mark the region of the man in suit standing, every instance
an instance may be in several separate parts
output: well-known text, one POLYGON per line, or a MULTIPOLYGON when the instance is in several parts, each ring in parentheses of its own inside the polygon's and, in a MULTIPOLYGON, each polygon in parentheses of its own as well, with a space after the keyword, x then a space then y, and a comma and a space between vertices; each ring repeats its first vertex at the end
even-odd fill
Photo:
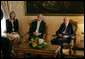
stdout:
POLYGON ((36 21, 32 22, 31 25, 29 32, 30 36, 30 39, 32 37, 36 37, 43 38, 43 36, 45 33, 46 25, 44 21, 42 21, 42 19, 43 15, 41 14, 40 13, 37 17, 36 21))
MULTIPOLYGON (((67 17, 65 17, 63 22, 57 32, 56 31, 57 38, 52 40, 51 41, 52 44, 60 45, 61 47, 62 48, 63 47, 63 43, 70 43, 71 41, 71 36, 75 35, 75 30, 74 32, 72 24, 69 22, 69 18, 67 17)), ((62 49, 61 50, 61 54, 63 54, 62 51, 62 49)))
MULTIPOLYGON (((1 57, 2 58, 10 58, 10 54, 9 49, 10 51, 9 46, 9 40, 6 35, 7 34, 3 33, 3 30, 1 25, 1 57)), ((3 20, 4 14, 2 8, 1 11, 1 24, 2 26, 3 24, 4 18, 3 20)))

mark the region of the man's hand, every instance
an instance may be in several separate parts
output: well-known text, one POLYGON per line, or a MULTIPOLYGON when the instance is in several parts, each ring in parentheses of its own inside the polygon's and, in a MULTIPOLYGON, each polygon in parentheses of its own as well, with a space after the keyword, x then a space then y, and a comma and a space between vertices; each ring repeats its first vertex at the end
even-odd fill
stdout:
POLYGON ((70 36, 64 35, 63 38, 68 38, 70 36))
POLYGON ((63 35, 62 34, 58 34, 58 36, 63 37, 63 35))
POLYGON ((33 33, 33 35, 37 36, 41 35, 41 33, 33 33))

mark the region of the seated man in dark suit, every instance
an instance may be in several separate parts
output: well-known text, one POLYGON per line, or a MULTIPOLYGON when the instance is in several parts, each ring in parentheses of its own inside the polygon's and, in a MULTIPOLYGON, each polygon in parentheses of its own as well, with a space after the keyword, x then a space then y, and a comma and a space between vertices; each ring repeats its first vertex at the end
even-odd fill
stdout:
POLYGON ((63 43, 68 43, 68 45, 71 41, 71 36, 75 35, 75 33, 73 29, 72 24, 70 23, 68 18, 66 16, 64 19, 63 25, 62 23, 58 31, 56 32, 57 38, 52 40, 51 41, 52 44, 60 45, 61 47, 61 54, 63 57, 63 55, 62 51, 63 43))
POLYGON ((70 43, 71 40, 71 36, 75 35, 75 33, 73 29, 72 24, 70 23, 68 18, 66 16, 64 19, 63 25, 62 23, 58 31, 56 32, 57 38, 53 40, 51 40, 52 43, 62 45, 64 43, 70 43))
POLYGON ((46 25, 44 21, 42 21, 42 14, 40 14, 37 16, 37 20, 31 23, 31 26, 29 31, 30 37, 31 38, 32 37, 36 37, 43 38, 44 32, 45 34, 46 25))

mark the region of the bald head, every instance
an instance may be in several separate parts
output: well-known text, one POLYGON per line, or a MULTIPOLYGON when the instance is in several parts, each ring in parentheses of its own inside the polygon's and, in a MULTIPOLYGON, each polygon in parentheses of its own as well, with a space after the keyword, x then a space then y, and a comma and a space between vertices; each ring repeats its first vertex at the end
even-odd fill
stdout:
POLYGON ((64 21, 65 24, 69 23, 69 18, 67 17, 65 17, 63 21, 64 21))
POLYGON ((42 16, 44 15, 40 14, 37 16, 37 20, 40 21, 42 20, 42 16))

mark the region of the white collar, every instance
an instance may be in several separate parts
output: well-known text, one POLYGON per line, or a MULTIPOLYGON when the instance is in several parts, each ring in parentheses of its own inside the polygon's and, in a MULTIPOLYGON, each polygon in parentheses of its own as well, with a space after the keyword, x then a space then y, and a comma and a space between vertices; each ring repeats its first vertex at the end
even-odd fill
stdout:
POLYGON ((40 23, 42 22, 40 21, 36 21, 40 23))
POLYGON ((69 23, 67 23, 66 25, 67 27, 69 23))

